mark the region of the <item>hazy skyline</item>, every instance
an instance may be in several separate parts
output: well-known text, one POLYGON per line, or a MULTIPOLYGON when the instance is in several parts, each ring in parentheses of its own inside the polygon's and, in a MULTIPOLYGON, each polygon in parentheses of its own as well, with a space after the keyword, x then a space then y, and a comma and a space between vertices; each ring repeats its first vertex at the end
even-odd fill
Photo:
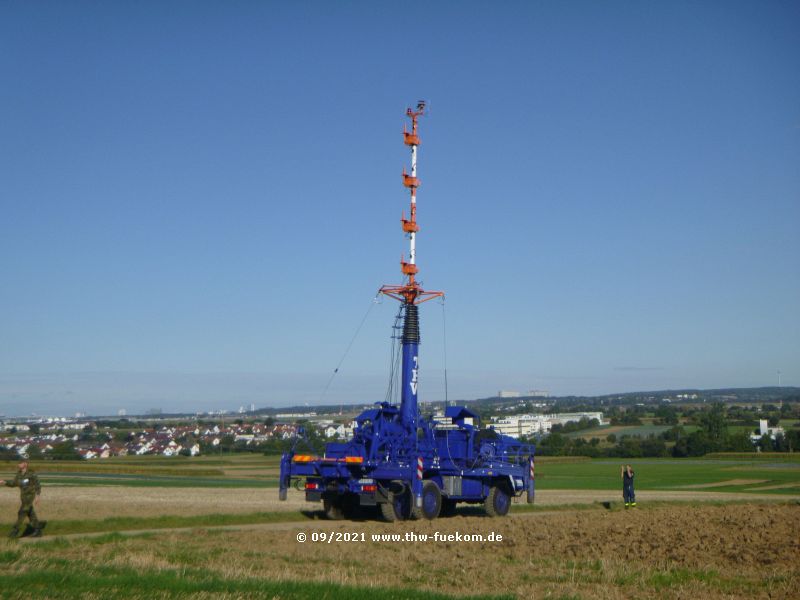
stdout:
MULTIPOLYGON (((502 389, 546 389, 556 394, 598 394, 650 389, 760 386, 800 384, 800 6, 794 2, 437 3, 418 11, 409 6, 362 3, 107 3, 7 2, 0 5, 0 209, 0 413, 193 410, 316 403, 380 285, 400 282, 398 261, 407 248, 398 222, 408 200, 399 175, 409 156, 401 138, 405 108, 424 97, 431 109, 421 122, 418 261, 425 286, 445 291, 449 397, 480 398, 502 389)), ((383 400, 388 380, 389 340, 396 304, 386 300, 373 308, 323 401, 333 404, 383 400)), ((422 306, 421 401, 444 399, 443 309, 433 301, 422 306)))

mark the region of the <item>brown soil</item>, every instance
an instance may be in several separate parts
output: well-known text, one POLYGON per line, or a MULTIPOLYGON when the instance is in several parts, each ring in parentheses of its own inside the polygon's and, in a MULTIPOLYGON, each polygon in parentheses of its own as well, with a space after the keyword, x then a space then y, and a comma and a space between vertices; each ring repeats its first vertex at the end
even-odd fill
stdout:
POLYGON ((707 598, 735 596, 789 598, 800 589, 800 506, 729 505, 725 506, 662 507, 649 510, 572 512, 501 519, 465 517, 396 524, 355 524, 332 526, 330 532, 364 531, 368 538, 373 533, 420 533, 502 534, 503 542, 417 542, 297 543, 295 531, 255 534, 264 546, 275 548, 258 559, 258 566, 268 576, 339 581, 352 584, 413 587, 457 593, 510 593, 520 598, 572 595, 594 598, 657 597, 661 596, 707 598))

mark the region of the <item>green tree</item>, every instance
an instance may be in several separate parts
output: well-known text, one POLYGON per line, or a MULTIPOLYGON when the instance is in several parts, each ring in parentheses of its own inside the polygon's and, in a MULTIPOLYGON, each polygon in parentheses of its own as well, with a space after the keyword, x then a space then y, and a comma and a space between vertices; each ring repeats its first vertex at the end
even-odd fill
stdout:
POLYGON ((707 432, 703 430, 699 430, 690 434, 687 438, 687 446, 686 444, 687 455, 695 457, 702 456, 710 452, 719 451, 721 448, 717 442, 711 439, 711 438, 707 432))
POLYGON ((29 460, 42 460, 43 456, 42 450, 37 445, 33 444, 29 444, 26 450, 26 453, 29 460))
POLYGON ((659 457, 668 456, 668 454, 665 442, 661 439, 655 438, 655 436, 651 436, 641 442, 641 451, 643 456, 648 457, 659 457))
POLYGON ((235 436, 231 434, 227 434, 220 437, 219 449, 223 452, 229 452, 234 449, 235 441, 235 436))
POLYGON ((678 439, 672 449, 672 456, 675 457, 681 458, 689 456, 688 443, 688 437, 683 437, 678 439))
POLYGON ((661 438, 668 441, 676 441, 680 439, 685 436, 685 431, 683 427, 677 424, 668 430, 661 433, 661 438))
POLYGON ((735 452, 755 452, 755 446, 752 442, 749 435, 745 432, 740 432, 730 435, 728 438, 728 442, 726 447, 726 451, 735 452))
POLYGON ((800 430, 793 429, 786 433, 786 437, 788 452, 796 452, 800 447, 800 430))
POLYGON ((670 425, 676 425, 679 423, 677 410, 673 407, 668 405, 662 405, 657 408, 654 414, 658 419, 661 424, 670 425))
POLYGON ((56 444, 50 454, 50 457, 54 460, 79 460, 81 457, 72 441, 67 441, 56 444))
POLYGON ((721 442, 727 434, 727 424, 724 404, 720 402, 713 404, 710 410, 703 411, 698 417, 697 420, 699 426, 713 442, 721 442))
POLYGON ((556 456, 565 454, 568 442, 568 438, 559 433, 552 433, 545 437, 544 437, 540 443, 539 448, 542 454, 552 455, 556 456))
POLYGON ((770 452, 774 451, 774 444, 772 438, 768 434, 764 434, 757 443, 762 452, 770 452))
POLYGON ((637 458, 643 456, 641 440, 630 436, 624 436, 618 445, 619 456, 631 458, 637 458))
POLYGON ((10 461, 14 461, 18 459, 19 455, 15 449, 4 446, 0 446, 0 460, 10 461))

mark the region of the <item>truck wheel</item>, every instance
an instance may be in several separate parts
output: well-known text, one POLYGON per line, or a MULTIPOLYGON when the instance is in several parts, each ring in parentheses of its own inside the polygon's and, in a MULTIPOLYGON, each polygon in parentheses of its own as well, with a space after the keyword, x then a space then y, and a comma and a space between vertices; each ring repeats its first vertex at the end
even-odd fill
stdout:
POLYGON ((450 517, 456 514, 457 501, 447 498, 443 498, 440 512, 440 516, 445 517, 450 517))
POLYGON ((487 514, 492 517, 501 516, 505 516, 509 511, 511 503, 510 496, 504 487, 495 485, 490 488, 489 493, 484 502, 484 507, 487 514))
POLYGON ((407 490, 400 493, 389 492, 387 497, 388 501, 380 505, 381 514, 386 521, 393 522, 409 519, 411 515, 412 500, 411 495, 407 490))
POLYGON ((430 520, 434 519, 439 516, 442 506, 442 501, 441 492, 437 484, 430 480, 423 482, 422 499, 422 506, 418 508, 414 506, 412 515, 416 518, 424 518, 430 520))
POLYGON ((344 518, 344 513, 341 501, 325 498, 323 501, 323 506, 324 512, 327 518, 333 520, 340 520, 344 518))

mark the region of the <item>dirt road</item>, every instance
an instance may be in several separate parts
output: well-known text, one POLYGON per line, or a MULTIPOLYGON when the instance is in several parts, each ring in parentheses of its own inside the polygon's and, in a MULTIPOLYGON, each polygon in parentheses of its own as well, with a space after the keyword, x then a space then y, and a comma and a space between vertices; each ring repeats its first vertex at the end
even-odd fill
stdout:
MULTIPOLYGON (((42 518, 50 520, 103 519, 109 517, 140 517, 168 515, 236 514, 280 511, 319 510, 320 503, 306 503, 302 492, 291 490, 287 502, 279 502, 275 489, 237 488, 156 488, 113 486, 54 486, 44 487, 39 513, 42 518)), ((684 501, 779 500, 800 499, 800 496, 742 493, 725 493, 701 490, 684 490, 680 491, 637 491, 637 499, 641 503, 658 500, 684 501)), ((622 500, 619 490, 594 491, 580 490, 546 490, 537 492, 536 504, 542 506, 559 506, 567 504, 583 504, 622 500)), ((18 507, 18 495, 9 490, 0 495, 0 521, 11 521, 18 507)))

